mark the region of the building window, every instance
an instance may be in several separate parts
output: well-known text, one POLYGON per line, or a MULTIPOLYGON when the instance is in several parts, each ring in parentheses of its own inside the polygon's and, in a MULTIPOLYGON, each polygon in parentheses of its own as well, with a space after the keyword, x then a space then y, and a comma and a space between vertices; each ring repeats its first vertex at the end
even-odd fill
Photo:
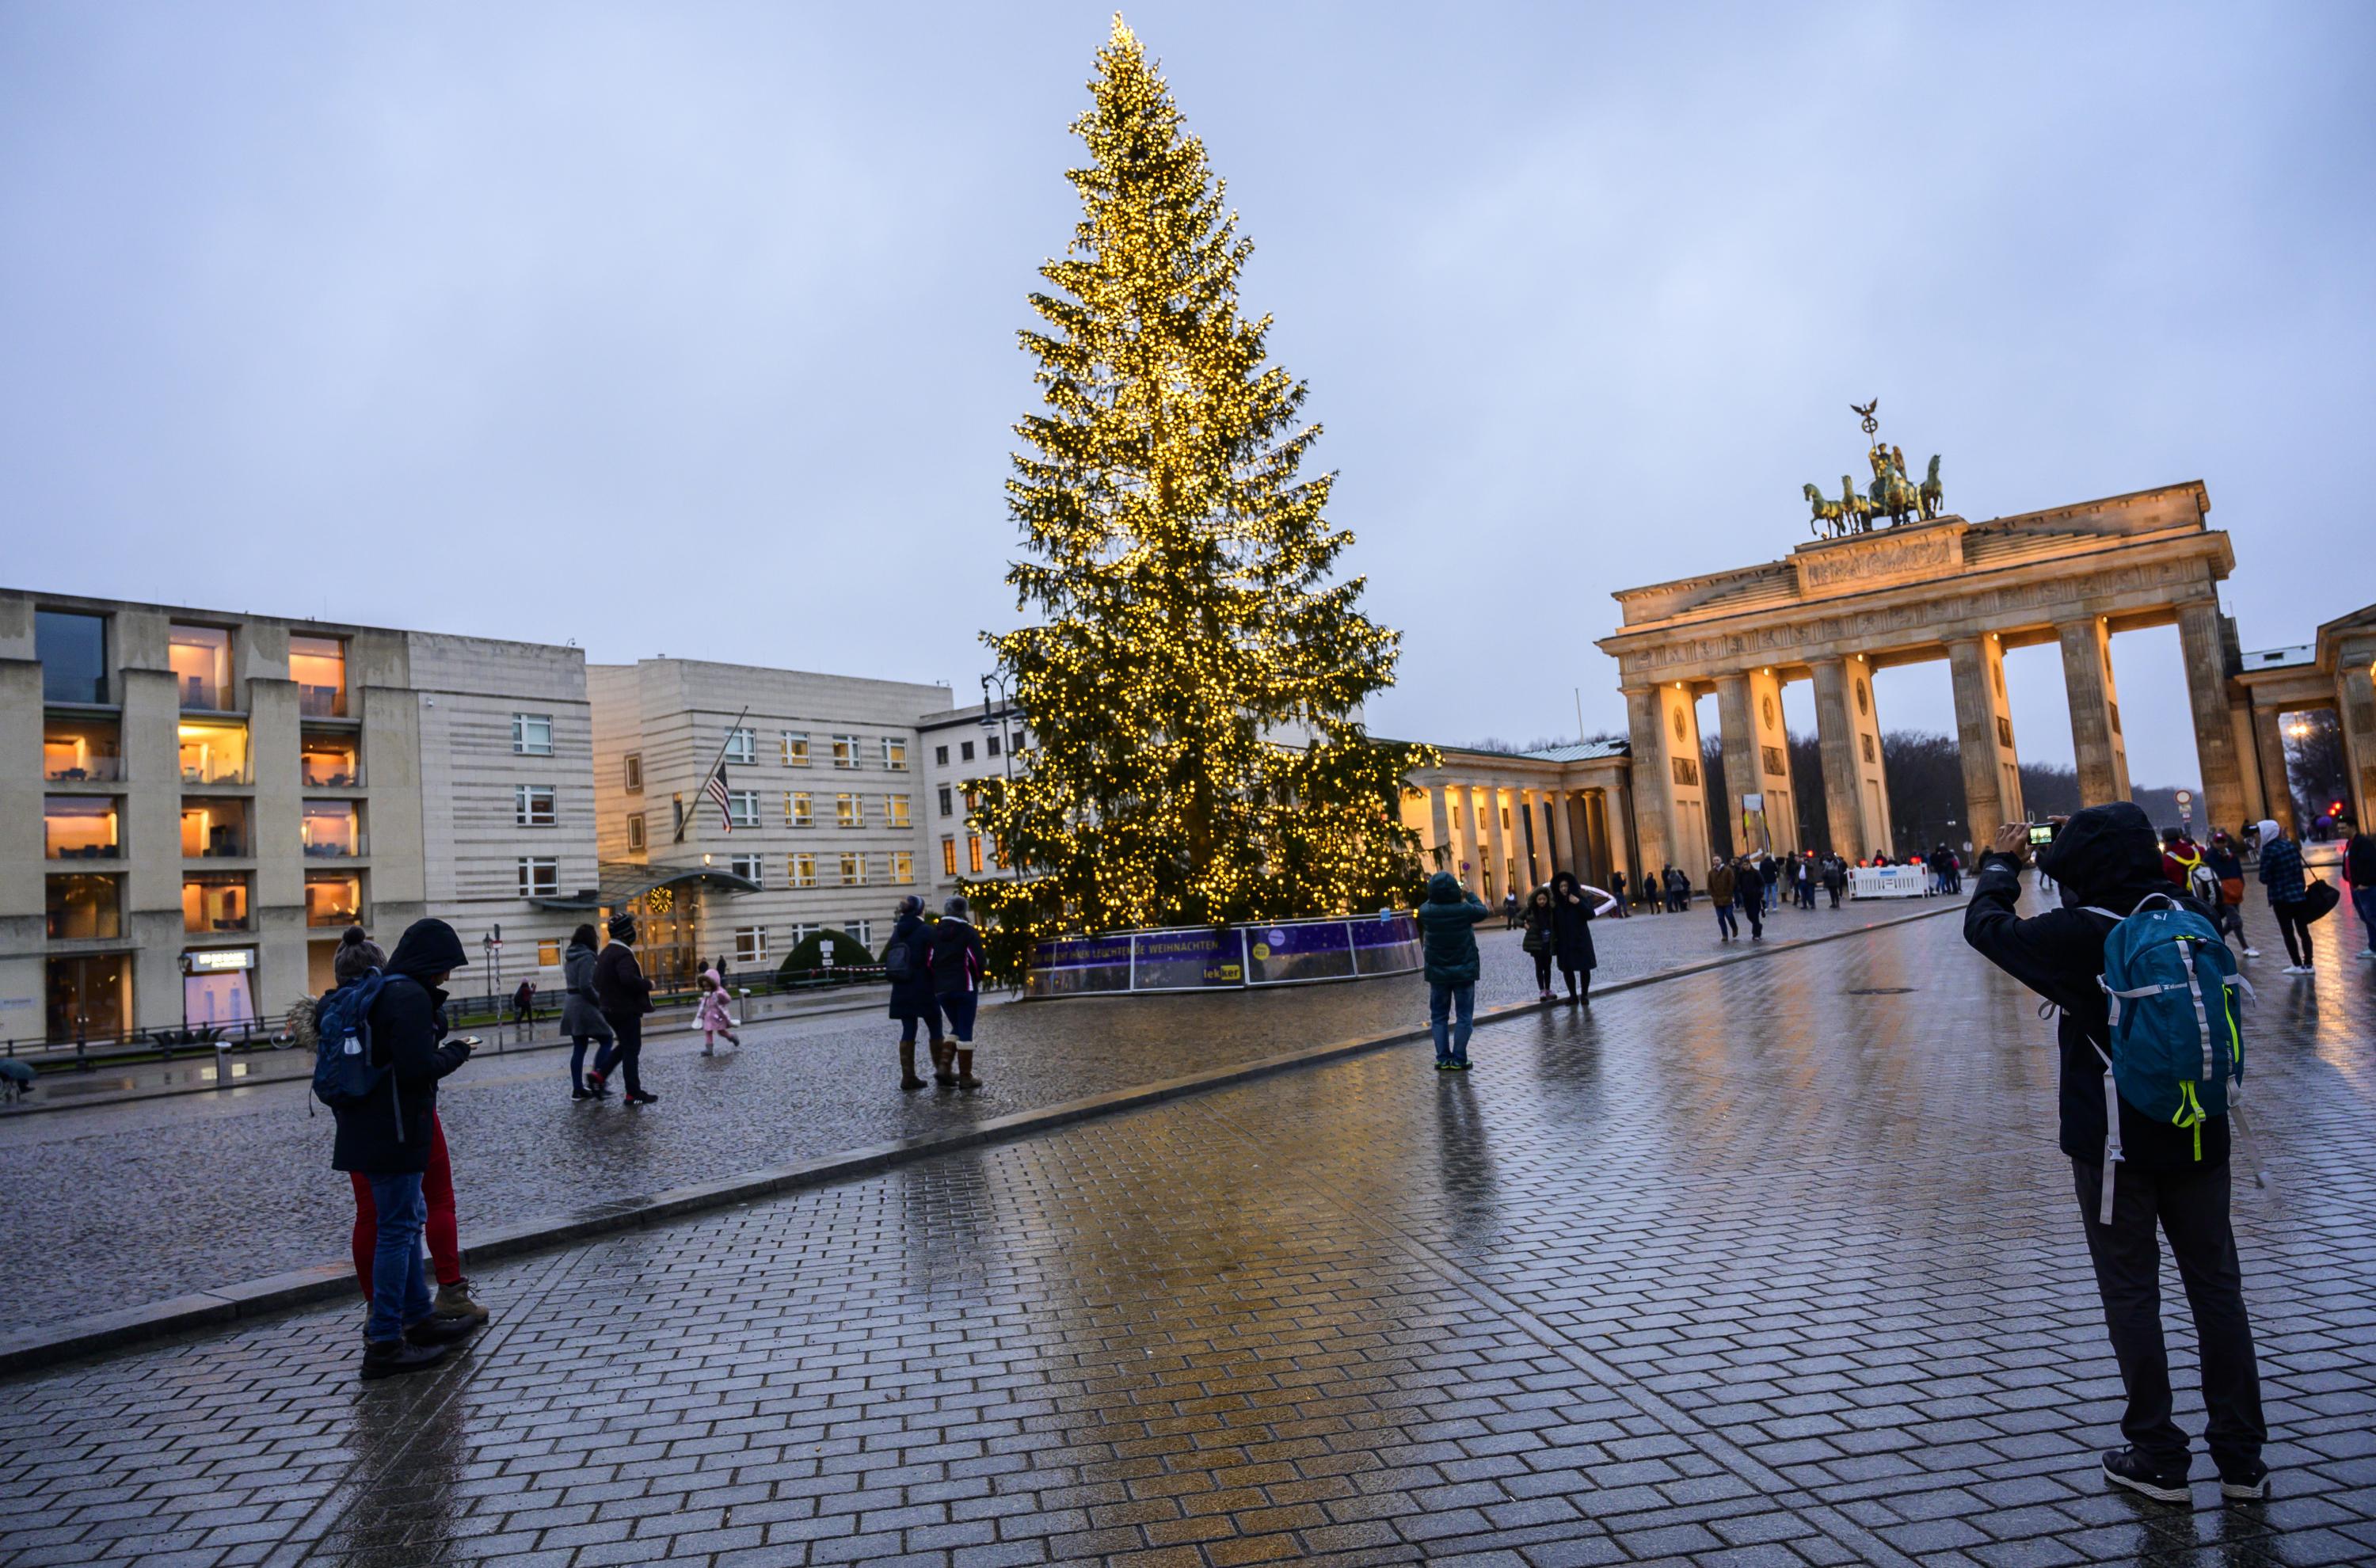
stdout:
POLYGON ((785 795, 785 814, 787 825, 793 827, 809 827, 814 824, 813 795, 806 791, 788 791, 785 795))
POLYGON ((763 856, 754 854, 731 857, 730 869, 732 874, 744 878, 755 885, 764 886, 763 856))
POLYGON ((552 826, 557 825, 557 800, 555 788, 551 785, 516 785, 515 793, 516 826, 552 826))
POLYGON ((300 782, 306 787, 354 788, 362 783, 359 742, 352 734, 306 732, 300 737, 300 782))
POLYGON ((300 716, 310 718, 344 718, 347 714, 345 642, 338 637, 291 636, 289 666, 292 682, 298 688, 300 716))
POLYGON ((735 728, 728 730, 723 753, 723 760, 744 764, 755 763, 755 731, 746 728, 735 728))
POLYGON ((895 827, 906 827, 910 826, 910 812, 911 797, 906 794, 885 794, 885 801, 886 825, 895 827))
POLYGON ((811 764, 808 734, 804 732, 784 731, 781 738, 784 766, 808 767, 811 764))
POLYGON ((729 790, 728 797, 730 821, 734 827, 754 828, 759 825, 760 808, 760 792, 756 790, 729 790))
POLYGON ((944 875, 954 877, 957 874, 957 859, 956 840, 953 836, 944 836, 941 842, 944 875))
POLYGON ((42 747, 43 778, 57 781, 113 781, 121 778, 120 722, 113 718, 71 719, 52 717, 43 725, 42 747))
POLYGON ((241 858, 250 853, 246 831, 247 816, 245 802, 239 800, 205 800, 184 796, 179 818, 184 858, 241 858))
POLYGON ((517 894, 521 897, 558 897, 558 859, 544 857, 521 857, 516 861, 517 894))
POLYGON ((939 815, 945 818, 953 815, 953 794, 951 786, 942 785, 937 788, 939 815))
POLYGON ((115 859, 120 851, 118 801, 110 797, 72 795, 44 797, 45 857, 51 859, 115 859))
POLYGON ((970 741, 960 742, 960 761, 965 762, 972 762, 975 758, 975 743, 970 741))
POLYGON ((131 1026, 131 959, 129 954, 57 956, 47 960, 47 1035, 54 1042, 81 1039, 105 1039, 122 1033, 131 1026))
POLYGON ((837 826, 845 828, 863 826, 862 799, 860 795, 844 792, 836 795, 837 826))
POLYGON ((647 845, 645 814, 640 812, 627 814, 626 823, 626 841, 630 852, 643 852, 647 845))
POLYGON ((849 769, 857 767, 860 743, 858 736, 838 734, 832 738, 833 764, 836 768, 849 769))
POLYGON ((102 616, 68 612, 37 611, 35 614, 35 651, 42 667, 44 702, 101 705, 110 699, 106 656, 106 621, 102 616))
POLYGON ((909 885, 914 882, 913 852, 902 850, 891 852, 891 881, 899 885, 909 885))
POLYGON ((866 858, 863 852, 844 852, 838 856, 840 885, 850 886, 865 885, 866 858))
POLYGON ((798 889, 817 886, 816 857, 812 853, 796 853, 788 858, 788 870, 790 885, 798 889))
POLYGON ((359 808, 351 800, 306 800, 301 803, 301 843, 306 858, 342 858, 359 856, 366 852, 359 808))
POLYGON ((909 766, 907 743, 904 739, 886 737, 882 741, 884 766, 893 771, 906 771, 909 766))
POLYGON ((45 878, 46 935, 52 940, 115 939, 121 936, 121 892, 117 877, 79 873, 45 878))
POLYGON ((969 789, 965 791, 964 799, 966 810, 968 820, 980 810, 981 800, 980 790, 969 789))
POLYGON ((806 922, 795 922, 787 928, 789 944, 788 952, 794 951, 823 929, 819 924, 806 922))
POLYGON ((538 755, 552 755, 552 719, 549 715, 516 713, 512 717, 512 744, 515 754, 538 755))
POLYGON ((168 659, 177 683, 180 705, 184 709, 225 710, 232 708, 230 634, 222 628, 175 624, 170 628, 168 659))
POLYGON ((640 753, 628 753, 624 759, 624 786, 626 793, 641 793, 644 787, 642 762, 640 753))
POLYGON ((538 961, 541 968, 557 968, 561 962, 561 945, 558 939, 540 939, 538 943, 538 961))
POLYGON ((184 784, 248 783, 248 732, 244 725, 234 722, 183 723, 176 727, 181 779, 184 784))
POLYGON ((985 740, 986 756, 996 757, 1001 754, 1001 738, 994 733, 985 740))
POLYGON ((949 759, 949 754, 947 745, 937 745, 934 752, 934 758, 936 766, 944 766, 948 765, 949 759))
POLYGON ((247 879, 245 874, 185 876, 183 883, 183 909, 185 934, 203 934, 226 932, 244 932, 251 929, 247 879))
POLYGON ((768 957, 767 932, 766 927, 734 928, 733 935, 736 964, 745 966, 765 966, 768 957))
POLYGON ((968 835, 968 861, 971 874, 980 875, 984 870, 984 859, 981 837, 978 835, 968 835))
POLYGON ((871 948, 872 919, 859 919, 845 923, 841 930, 861 946, 871 948))
POLYGON ((308 873, 304 881, 306 923, 309 928, 340 928, 362 921, 361 877, 355 873, 308 873))

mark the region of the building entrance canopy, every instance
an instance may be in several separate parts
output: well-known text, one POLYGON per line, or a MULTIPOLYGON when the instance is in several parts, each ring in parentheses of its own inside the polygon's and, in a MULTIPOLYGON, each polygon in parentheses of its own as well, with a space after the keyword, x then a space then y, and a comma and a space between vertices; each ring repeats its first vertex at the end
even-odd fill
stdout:
POLYGON ((2234 567, 2228 537, 2207 528, 2208 493, 2196 481, 1978 523, 1954 517, 1801 545, 1783 561, 1617 592, 1623 624, 1598 645, 1618 660, 1627 705, 1641 864, 1705 865, 1710 855, 1696 700, 1712 690, 1718 697, 1727 795, 1734 802, 1763 795, 1788 789, 1779 691, 1788 681, 1814 682, 1830 849, 1857 860, 1890 847, 1891 830, 1871 671, 1894 664, 1943 659, 1951 665, 1970 837, 1984 843, 2001 823, 2023 818, 2016 751, 2002 668, 2005 648, 2050 642, 2061 647, 2083 801, 2128 800, 2130 782, 2108 646, 2112 632, 2175 623, 2180 633, 2209 822, 2236 828, 2248 806, 2229 687, 2235 636, 2218 610, 2217 585, 2234 567))

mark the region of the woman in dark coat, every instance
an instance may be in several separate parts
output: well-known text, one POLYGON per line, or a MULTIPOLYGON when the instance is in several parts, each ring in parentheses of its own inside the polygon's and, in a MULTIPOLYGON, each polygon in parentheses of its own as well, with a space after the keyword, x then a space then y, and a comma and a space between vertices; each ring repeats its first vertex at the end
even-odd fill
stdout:
POLYGON ((1555 912, 1550 887, 1537 887, 1530 897, 1524 913, 1525 934, 1522 943, 1524 950, 1532 957, 1541 1002, 1548 1004, 1554 1000, 1550 979, 1556 944, 1555 912))
POLYGON ((562 1030, 572 1039, 571 1071, 574 1100, 599 1099, 598 1091, 588 1087, 583 1075, 588 1045, 598 1040, 606 1044, 612 1040, 612 1031, 603 1019, 594 995, 593 974, 599 945, 592 923, 577 926, 564 953, 563 963, 565 991, 562 1012, 562 1030))
POLYGON ((1568 871, 1556 872, 1550 887, 1552 908, 1552 956, 1565 980, 1570 1002, 1589 1005, 1589 976, 1598 963, 1588 922, 1597 916, 1607 914, 1616 906, 1609 893, 1583 884, 1568 871))
POLYGON ((948 1050, 943 1036, 942 1015, 936 1000, 931 963, 932 932, 921 919, 922 900, 912 894, 900 899, 895 926, 885 950, 887 969, 893 969, 888 1015, 903 1026, 899 1042, 903 1091, 923 1089, 926 1082, 916 1073, 915 1053, 918 1023, 926 1025, 935 1075, 944 1084, 955 1082, 944 1056, 948 1050))

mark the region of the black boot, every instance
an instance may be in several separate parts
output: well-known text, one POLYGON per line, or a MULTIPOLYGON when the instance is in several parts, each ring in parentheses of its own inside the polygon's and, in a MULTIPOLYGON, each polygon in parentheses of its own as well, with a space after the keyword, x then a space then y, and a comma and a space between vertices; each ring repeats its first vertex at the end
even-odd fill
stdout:
POLYGON ((369 1381, 426 1370, 443 1361, 448 1351, 448 1346, 419 1346, 401 1339, 367 1342, 360 1371, 361 1380, 369 1381))

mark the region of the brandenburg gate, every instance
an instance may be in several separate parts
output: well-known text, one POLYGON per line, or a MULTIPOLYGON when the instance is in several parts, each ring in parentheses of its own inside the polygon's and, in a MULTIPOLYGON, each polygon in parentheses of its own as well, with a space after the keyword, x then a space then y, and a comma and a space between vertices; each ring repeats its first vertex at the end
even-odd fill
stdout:
MULTIPOLYGON (((1598 645, 1619 661, 1631 735, 1631 785, 1641 865, 1705 868, 1711 855, 1696 700, 1711 691, 1718 697, 1726 794, 1734 804, 1759 794, 1776 849, 1798 848, 1780 698, 1787 683, 1813 682, 1829 848, 1856 859, 1889 847, 1891 831, 1873 671, 1894 665, 1944 659, 1950 666, 1971 840, 1983 844, 2002 822, 2025 817, 2002 666, 2005 649, 2049 642, 2060 647, 2083 802, 2129 800, 2130 783, 2108 640, 2119 631, 2176 623, 2180 631, 2208 823, 2237 828, 2248 805, 2217 588, 2235 564, 2228 535, 2207 528, 2208 494, 2200 481, 1982 522, 1935 515, 1936 458, 1927 485, 1914 486, 1877 446, 1875 497, 1907 521, 1807 542, 1781 561, 1621 591, 1622 626, 1598 645)), ((1807 486, 1820 519, 1839 517, 1840 507, 1807 486)), ((1853 530, 1866 509, 1850 489, 1847 526, 1853 530)))

